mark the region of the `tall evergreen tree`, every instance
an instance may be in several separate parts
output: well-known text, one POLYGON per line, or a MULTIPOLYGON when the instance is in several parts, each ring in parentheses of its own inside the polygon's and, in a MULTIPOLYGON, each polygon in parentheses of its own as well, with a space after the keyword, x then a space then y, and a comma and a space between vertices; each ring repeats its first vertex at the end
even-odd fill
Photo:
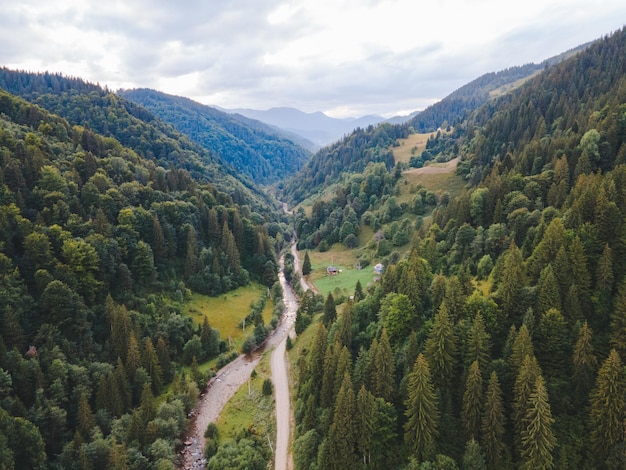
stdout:
POLYGON ((464 428, 469 440, 480 439, 481 418, 482 408, 483 386, 482 377, 478 361, 476 360, 471 364, 469 369, 464 392, 463 397, 461 417, 464 428))
POLYGON ((510 360, 511 365, 515 373, 517 373, 522 365, 526 356, 530 355, 534 357, 534 350, 529 331, 526 324, 522 324, 514 339, 512 346, 512 350, 510 360))
POLYGON ((521 437, 521 470, 551 469, 553 466, 553 458, 552 451, 557 442, 552 427, 554 420, 552 415, 548 398, 548 394, 542 377, 539 373, 536 378, 533 390, 529 397, 521 437))
POLYGON ((481 372, 484 372, 488 362, 491 356, 490 352, 489 335, 486 330, 482 314, 479 311, 474 318, 471 326, 468 332, 465 344, 466 348, 464 362, 467 369, 474 361, 478 361, 481 372))
POLYGON ((491 374, 487 388, 483 413, 481 423, 481 428, 482 436, 481 443, 485 453, 486 461, 488 468, 492 470, 500 469, 504 467, 506 447, 504 443, 505 423, 504 405, 502 398, 502 393, 497 375, 494 370, 491 374))
POLYGON ((522 434, 525 427, 525 420, 528 412, 529 400, 535 386, 537 377, 542 373, 535 357, 530 355, 526 355, 517 375, 514 386, 513 417, 514 430, 515 430, 514 436, 517 450, 521 456, 521 444, 522 434))
POLYGON ((613 310, 611 316, 611 322, 610 326, 611 332, 611 344, 617 351, 621 357, 626 357, 626 278, 620 286, 616 297, 615 298, 613 310))
POLYGON ((387 334, 386 329, 383 329, 376 347, 370 354, 371 366, 371 390, 374 396, 382 398, 388 402, 392 402, 395 391, 395 365, 392 351, 387 334))
POLYGON ((312 268, 308 250, 307 252, 306 250, 302 266, 302 275, 306 276, 310 274, 312 268))
POLYGON ((327 296, 324 306, 324 310, 322 318, 322 323, 328 328, 336 320, 337 314, 335 300, 330 292, 327 296))
POLYGON ((374 436, 376 429, 376 421, 377 406, 375 397, 363 386, 361 386, 356 401, 356 437, 357 449, 362 458, 363 466, 371 462, 371 454, 374 436))
POLYGON ((453 325, 444 302, 435 316, 433 324, 429 332, 425 344, 424 355, 432 371, 433 381, 436 387, 443 392, 447 390, 452 381, 457 358, 456 336, 453 329, 453 325))
POLYGON ((586 321, 580 329, 573 353, 573 378, 577 389, 582 395, 586 395, 592 387, 597 367, 597 360, 593 352, 593 348, 591 340, 592 336, 592 332, 586 321))
POLYGON ((617 350, 612 349, 609 355, 602 365, 598 373, 595 387, 591 395, 590 422, 590 439, 595 458, 600 462, 604 462, 614 447, 624 442, 624 418, 626 414, 626 379, 622 360, 617 350))
POLYGON ((561 310, 561 296, 558 283, 551 264, 548 264, 542 271, 538 283, 537 313, 542 314, 552 308, 559 310, 561 310))
POLYGON ((504 261, 500 278, 497 290, 497 294, 502 311, 508 318, 514 317, 523 312, 520 308, 522 297, 522 289, 524 285, 523 272, 522 268, 523 264, 522 254, 516 244, 512 242, 508 250, 504 255, 504 261))
POLYGON ((357 468, 358 457, 355 455, 356 437, 355 418, 356 406, 352 382, 349 373, 345 373, 344 377, 335 402, 333 420, 328 432, 327 449, 330 464, 329 470, 348 470, 357 468))
POLYGON ((404 438, 412 456, 421 462, 431 459, 435 454, 435 445, 438 432, 440 413, 438 407, 438 400, 431 381, 429 365, 423 354, 419 354, 408 380, 407 395, 405 403, 407 421, 404 426, 405 432, 404 438))

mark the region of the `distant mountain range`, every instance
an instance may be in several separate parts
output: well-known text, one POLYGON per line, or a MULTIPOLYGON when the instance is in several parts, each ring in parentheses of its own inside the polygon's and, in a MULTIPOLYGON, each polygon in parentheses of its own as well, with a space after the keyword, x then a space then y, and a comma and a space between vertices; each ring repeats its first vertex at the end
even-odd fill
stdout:
POLYGON ((320 112, 307 113, 294 108, 286 107, 277 107, 266 110, 217 108, 225 112, 245 116, 299 135, 311 141, 321 148, 339 140, 346 135, 358 128, 365 128, 371 125, 375 125, 385 121, 395 124, 406 122, 417 114, 417 111, 408 116, 399 116, 389 119, 376 115, 368 115, 357 118, 334 118, 320 112))

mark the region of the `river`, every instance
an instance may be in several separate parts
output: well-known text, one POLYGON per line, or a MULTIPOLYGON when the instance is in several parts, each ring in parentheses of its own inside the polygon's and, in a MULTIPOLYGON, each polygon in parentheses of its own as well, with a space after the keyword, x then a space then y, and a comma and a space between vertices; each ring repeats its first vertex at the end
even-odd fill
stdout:
MULTIPOLYGON (((183 463, 180 469, 191 470, 206 469, 206 460, 203 454, 205 442, 204 433, 209 423, 217 421, 222 409, 239 388, 246 382, 261 358, 263 351, 275 348, 271 358, 272 380, 274 386, 277 426, 275 465, 276 470, 293 470, 293 460, 288 448, 291 425, 291 417, 288 372, 288 362, 286 358, 286 338, 293 330, 299 304, 296 296, 291 287, 287 282, 283 273, 284 255, 280 259, 279 281, 283 290, 283 298, 284 310, 279 323, 274 331, 269 336, 263 348, 248 356, 242 355, 224 367, 209 381, 206 392, 202 395, 194 412, 195 416, 191 434, 186 438, 186 445, 183 451, 183 463)), ((294 256, 294 270, 300 273, 298 255, 295 244, 292 244, 291 251, 294 256)), ((309 288, 303 280, 302 284, 304 291, 309 288)))

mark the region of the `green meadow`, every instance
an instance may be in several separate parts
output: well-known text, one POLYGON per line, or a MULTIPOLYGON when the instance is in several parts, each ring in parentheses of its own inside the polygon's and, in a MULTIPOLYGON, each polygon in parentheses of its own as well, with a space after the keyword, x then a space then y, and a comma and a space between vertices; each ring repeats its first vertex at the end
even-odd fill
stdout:
MULTIPOLYGON (((218 297, 211 297, 194 293, 185 307, 185 313, 191 316, 196 324, 202 324, 206 316, 209 324, 220 332, 221 339, 228 341, 238 350, 245 338, 253 332, 254 325, 247 325, 244 331, 239 324, 251 310, 251 305, 257 302, 267 291, 266 287, 256 283, 252 283, 248 286, 241 287, 218 297)), ((271 320, 273 309, 273 301, 268 297, 263 313, 264 324, 268 324, 271 320)))

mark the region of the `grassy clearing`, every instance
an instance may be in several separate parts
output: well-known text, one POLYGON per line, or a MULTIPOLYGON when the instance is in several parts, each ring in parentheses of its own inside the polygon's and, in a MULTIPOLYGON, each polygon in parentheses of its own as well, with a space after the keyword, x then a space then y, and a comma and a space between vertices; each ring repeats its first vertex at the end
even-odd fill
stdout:
MULTIPOLYGON (((201 325, 206 315, 211 326, 219 331, 221 339, 231 340, 237 349, 239 348, 247 336, 253 332, 253 325, 248 326, 243 331, 238 325, 250 311, 250 305, 258 301, 260 297, 266 293, 266 287, 259 284, 251 284, 248 286, 242 287, 218 297, 211 297, 198 294, 194 294, 185 307, 185 313, 193 318, 194 322, 201 325)), ((268 297, 263 314, 264 323, 268 324, 271 320, 273 308, 273 302, 268 297)))
POLYGON ((409 162, 412 156, 419 156, 426 147, 426 144, 431 134, 411 134, 407 139, 398 139, 399 146, 392 148, 394 156, 395 162, 409 162))
MULTIPOLYGON (((356 269, 358 262, 356 256, 358 251, 347 249, 343 244, 336 244, 330 250, 325 252, 313 251, 309 252, 312 268, 312 272, 310 278, 322 295, 326 296, 328 293, 349 295, 353 294, 357 281, 360 281, 363 287, 367 286, 374 279, 373 266, 367 266, 360 270, 356 269), (326 268, 330 265, 336 266, 341 272, 334 276, 327 275, 326 268)), ((304 257, 303 251, 299 256, 304 257)))
POLYGON ((403 176, 407 181, 407 185, 401 185, 402 190, 402 194, 410 193, 412 189, 410 188, 421 185, 426 189, 433 192, 438 193, 446 191, 453 197, 461 192, 465 186, 464 180, 455 173, 452 167, 448 173, 425 174, 415 173, 404 173, 403 176))
POLYGON ((242 385, 224 408, 217 422, 219 433, 219 443, 228 440, 234 440, 239 432, 243 429, 255 429, 260 436, 269 436, 273 443, 275 434, 274 401, 273 395, 269 396, 262 396, 262 385, 265 379, 271 379, 270 357, 271 351, 264 355, 256 369, 256 377, 251 377, 248 383, 242 385))

